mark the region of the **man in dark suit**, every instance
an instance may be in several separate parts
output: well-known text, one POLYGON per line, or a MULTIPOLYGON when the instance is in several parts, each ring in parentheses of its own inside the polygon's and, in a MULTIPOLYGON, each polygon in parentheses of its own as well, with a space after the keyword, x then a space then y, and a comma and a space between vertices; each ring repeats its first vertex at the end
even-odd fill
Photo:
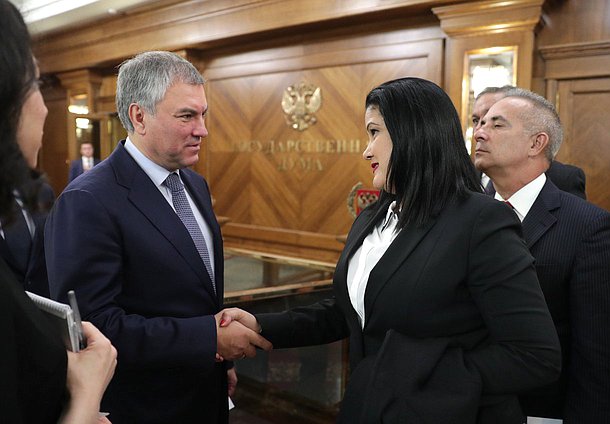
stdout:
POLYGON ((558 116, 553 106, 543 98, 527 90, 516 89, 506 93, 504 98, 493 104, 478 126, 475 135, 476 142, 475 165, 490 177, 496 190, 495 198, 508 202, 522 222, 525 241, 536 260, 537 274, 560 339, 563 358, 562 375, 557 383, 523 395, 520 399, 524 413, 529 416, 553 418, 561 418, 570 423, 596 423, 607 422, 610 415, 610 275, 610 213, 561 190, 543 174, 562 143, 562 131, 558 116))
MULTIPOLYGON (((571 165, 566 164, 553 160, 550 166, 546 172, 547 177, 560 189, 573 194, 586 200, 586 194, 585 190, 586 178, 584 172, 581 168, 571 165)), ((493 104, 505 96, 507 92, 515 88, 515 87, 507 85, 500 87, 487 87, 478 94, 473 105, 472 118, 472 125, 475 132, 481 119, 488 111, 493 104)), ((482 173, 482 184, 486 193, 493 196, 495 192, 493 185, 486 175, 482 173)))
POLYGON ((82 142, 80 148, 81 158, 71 161, 70 165, 68 182, 70 182, 80 175, 87 171, 91 169, 101 161, 97 158, 94 158, 94 145, 90 142, 82 142))
POLYGON ((208 135, 204 120, 207 106, 202 77, 193 65, 179 56, 169 52, 146 52, 121 65, 117 82, 117 109, 128 134, 108 159, 71 183, 61 195, 49 217, 45 233, 51 297, 64 301, 68 290, 75 289, 83 318, 95 323, 117 348, 119 365, 102 403, 103 410, 110 412, 113 423, 228 423, 228 392, 236 383, 235 371, 228 364, 217 359, 217 354, 227 360, 255 356, 255 346, 270 349, 270 344, 258 334, 242 326, 219 328, 219 313, 223 304, 223 250, 220 229, 213 212, 207 182, 188 168, 198 161, 201 142, 208 135))
POLYGON ((13 200, 14 217, 10 222, 0 218, 0 255, 9 266, 19 282, 23 285, 24 289, 49 298, 49 292, 43 240, 44 227, 48 211, 52 205, 54 198, 53 190, 47 183, 41 183, 38 198, 38 209, 34 211, 30 210, 24 206, 17 191, 13 200))

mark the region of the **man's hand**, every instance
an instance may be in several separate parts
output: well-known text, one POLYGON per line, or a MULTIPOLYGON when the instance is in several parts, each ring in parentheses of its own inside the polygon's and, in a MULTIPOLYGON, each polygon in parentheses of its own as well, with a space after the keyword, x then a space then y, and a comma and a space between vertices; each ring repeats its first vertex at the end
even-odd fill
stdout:
POLYGON ((272 344, 257 333, 243 325, 238 321, 233 321, 230 326, 224 322, 222 327, 220 325, 222 311, 215 316, 217 325, 217 351, 222 360, 232 360, 256 356, 256 346, 267 351, 272 349, 272 344))

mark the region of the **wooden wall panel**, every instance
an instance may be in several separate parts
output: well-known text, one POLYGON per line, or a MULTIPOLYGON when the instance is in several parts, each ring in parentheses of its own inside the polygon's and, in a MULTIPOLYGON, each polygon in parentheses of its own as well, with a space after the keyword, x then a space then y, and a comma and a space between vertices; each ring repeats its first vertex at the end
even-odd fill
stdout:
POLYGON ((546 24, 537 35, 540 46, 599 41, 610 39, 610 2, 606 0, 565 0, 560 2, 546 2, 553 6, 548 8, 548 12, 545 17, 546 24))
MULTIPOLYGON (((372 40, 362 37, 359 50, 349 46, 354 40, 338 43, 278 47, 275 56, 267 49, 262 50, 259 58, 255 52, 229 54, 212 58, 201 58, 210 66, 203 71, 207 79, 206 90, 209 105, 207 150, 196 170, 206 175, 214 197, 216 214, 231 218, 223 231, 227 245, 251 248, 316 259, 334 261, 343 246, 336 237, 347 232, 353 219, 347 210, 346 201, 350 189, 358 182, 370 187, 372 174, 369 165, 361 158, 368 139, 364 130, 364 99, 370 89, 382 82, 404 76, 418 76, 442 83, 442 38, 404 41, 413 35, 403 30, 402 37, 387 44, 388 38, 376 38, 378 42, 366 48, 361 46, 372 40), (301 133, 287 126, 281 104, 284 89, 301 82, 321 88, 322 106, 316 114, 317 122, 301 133), (261 66, 248 65, 263 62, 261 66)), ((426 35, 438 34, 434 29, 426 35)))
POLYGON ((560 116, 564 127, 565 135, 564 142, 558 155, 558 160, 568 163, 576 164, 584 170, 587 178, 586 183, 587 198, 591 202, 610 211, 610 189, 608 185, 608 175, 610 175, 610 122, 607 117, 610 109, 610 78, 593 78, 584 80, 571 80, 559 81, 557 98, 560 116))
POLYGON ((40 153, 39 164, 39 168, 46 174, 53 189, 56 195, 59 195, 67 183, 69 165, 66 161, 69 157, 68 152, 67 117, 68 113, 66 103, 66 91, 57 86, 42 88, 44 100, 49 112, 45 122, 43 140, 43 146, 40 153))

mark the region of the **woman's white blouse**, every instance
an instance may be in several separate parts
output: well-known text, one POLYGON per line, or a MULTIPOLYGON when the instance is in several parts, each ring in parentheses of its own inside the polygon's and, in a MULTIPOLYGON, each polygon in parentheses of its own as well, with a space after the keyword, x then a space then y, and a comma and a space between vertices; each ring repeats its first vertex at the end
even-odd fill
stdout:
POLYGON ((362 245, 359 247, 351 258, 348 265, 347 280, 348 291, 351 302, 359 317, 362 329, 365 323, 364 304, 364 296, 370 273, 375 266, 387 250, 400 231, 396 231, 398 220, 398 216, 394 211, 396 205, 395 201, 389 205, 386 217, 363 241, 362 245))

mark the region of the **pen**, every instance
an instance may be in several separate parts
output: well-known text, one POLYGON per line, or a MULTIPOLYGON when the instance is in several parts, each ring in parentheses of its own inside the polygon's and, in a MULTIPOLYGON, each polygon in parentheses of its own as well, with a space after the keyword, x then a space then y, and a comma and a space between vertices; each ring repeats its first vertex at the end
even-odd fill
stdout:
POLYGON ((84 339, 81 317, 80 314, 74 291, 70 290, 67 294, 68 294, 68 298, 71 309, 72 307, 76 329, 76 333, 80 350, 86 348, 86 342, 84 339))

